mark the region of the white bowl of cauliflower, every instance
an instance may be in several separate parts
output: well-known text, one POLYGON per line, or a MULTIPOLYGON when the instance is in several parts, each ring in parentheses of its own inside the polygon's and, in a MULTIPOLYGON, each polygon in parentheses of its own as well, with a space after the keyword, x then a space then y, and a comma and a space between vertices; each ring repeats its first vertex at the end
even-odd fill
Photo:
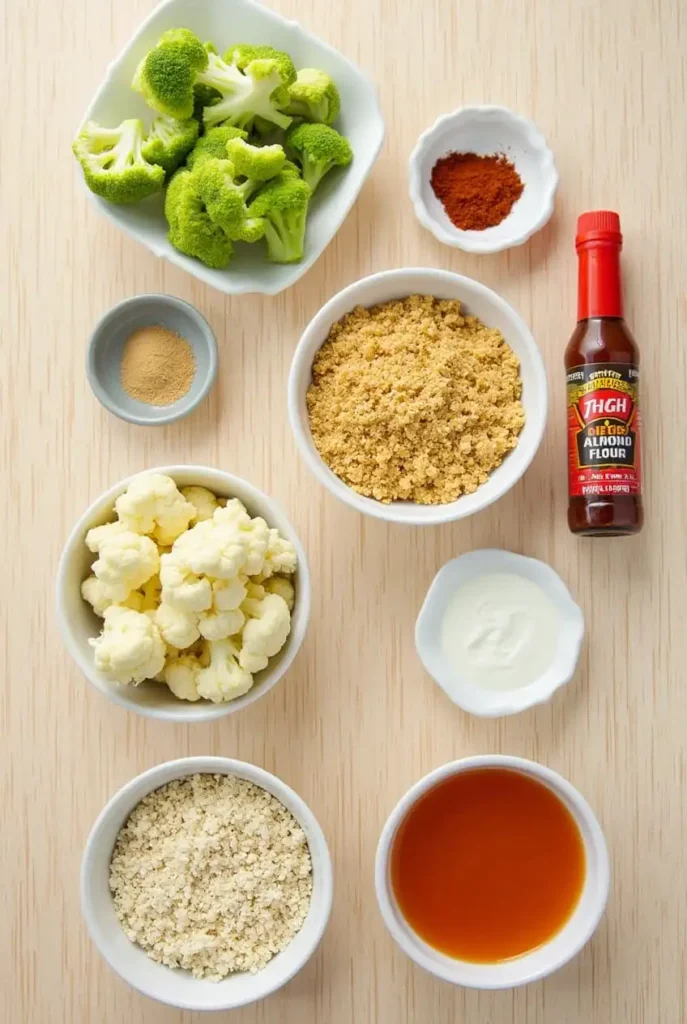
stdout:
POLYGON ((288 669, 302 643, 310 612, 310 582, 306 557, 297 534, 277 503, 247 482, 217 469, 195 466, 173 466, 153 469, 118 482, 93 503, 75 525, 62 553, 57 576, 58 618, 68 650, 90 682, 113 701, 146 716, 176 721, 210 721, 243 708, 270 690, 288 669))

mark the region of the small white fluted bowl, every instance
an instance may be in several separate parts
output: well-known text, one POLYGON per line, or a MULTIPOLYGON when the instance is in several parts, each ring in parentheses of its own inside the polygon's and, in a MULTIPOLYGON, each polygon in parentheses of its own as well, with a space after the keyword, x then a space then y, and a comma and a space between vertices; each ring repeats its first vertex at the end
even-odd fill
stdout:
POLYGON ((440 117, 419 139, 410 157, 409 172, 410 195, 417 218, 440 242, 473 253, 493 253, 522 244, 545 225, 552 215, 559 178, 552 153, 533 122, 501 106, 477 106, 462 108, 440 117), (486 155, 504 154, 514 165, 524 185, 524 191, 506 218, 499 225, 479 231, 464 231, 453 225, 431 186, 431 172, 438 159, 452 152, 486 155))
POLYGON ((606 906, 610 883, 610 866, 604 835, 591 807, 571 783, 555 772, 533 761, 505 755, 481 755, 466 758, 446 764, 427 775, 408 790, 391 813, 383 829, 376 852, 375 875, 376 895, 385 925, 403 952, 421 967, 443 980, 459 986, 487 990, 512 988, 538 980, 556 971, 578 953, 595 932, 606 906), (522 956, 493 964, 473 963, 452 958, 434 949, 422 940, 404 918, 395 898, 390 876, 390 855, 397 832, 409 811, 422 796, 439 783, 456 774, 476 768, 499 768, 522 772, 550 788, 572 815, 579 829, 585 848, 586 872, 584 885, 577 906, 562 929, 540 947, 522 956))
POLYGON ((430 586, 416 623, 415 638, 417 652, 425 668, 452 701, 467 712, 483 717, 496 717, 514 714, 549 700, 558 689, 568 683, 575 672, 584 636, 584 621, 582 612, 558 574, 544 562, 500 549, 485 549, 470 552, 451 560, 440 569, 430 586), (461 584, 486 573, 506 573, 519 575, 539 586, 553 603, 560 616, 560 633, 554 659, 548 669, 525 686, 506 690, 488 689, 471 679, 467 667, 462 674, 444 655, 441 640, 441 627, 446 608, 461 584))
POLYGON ((386 521, 414 525, 435 525, 460 519, 482 510, 509 491, 522 476, 537 452, 547 421, 547 379, 541 354, 527 326, 513 308, 500 296, 475 280, 446 271, 427 268, 405 268, 382 272, 360 279, 333 296, 319 311, 306 327, 294 354, 288 382, 288 412, 297 445, 307 465, 318 479, 333 495, 360 512, 386 521), (526 419, 516 447, 475 491, 446 504, 424 505, 408 501, 385 503, 358 493, 335 474, 320 456, 312 438, 306 401, 307 392, 312 380, 312 365, 317 353, 326 340, 332 326, 356 306, 368 307, 415 294, 430 295, 443 299, 459 300, 467 313, 476 316, 488 327, 498 329, 519 360, 523 387, 522 398, 526 419))
POLYGON ((239 498, 252 516, 261 516, 284 537, 294 543, 299 566, 293 579, 296 592, 289 637, 281 651, 270 660, 266 669, 256 674, 253 687, 244 695, 226 703, 214 704, 208 701, 189 702, 178 699, 165 684, 151 681, 135 686, 124 686, 109 680, 96 670, 89 639, 98 636, 103 624, 80 594, 81 583, 88 576, 95 557, 85 545, 85 535, 91 528, 115 520, 114 504, 117 497, 124 492, 138 473, 119 481, 93 502, 76 523, 64 547, 58 567, 56 595, 58 620, 67 649, 82 672, 94 687, 114 702, 145 716, 175 722, 199 722, 213 720, 239 711, 265 695, 281 679, 292 663, 304 638, 309 618, 311 599, 310 578, 306 555, 297 533, 278 503, 244 479, 214 468, 190 465, 154 467, 144 472, 168 474, 179 486, 197 485, 207 488, 219 497, 239 498))
POLYGON ((136 777, 115 794, 98 817, 87 840, 81 867, 81 904, 83 916, 95 945, 113 970, 126 982, 141 993, 159 1001, 186 1010, 229 1010, 262 999, 288 982, 310 959, 322 937, 330 915, 333 893, 332 867, 326 839, 313 813, 302 799, 279 778, 249 763, 218 757, 194 757, 163 763, 136 777), (148 794, 173 780, 202 773, 233 775, 251 782, 272 794, 290 811, 305 833, 311 857, 313 889, 309 911, 301 929, 286 948, 257 973, 236 973, 219 982, 196 978, 188 971, 170 968, 151 960, 143 950, 127 938, 117 918, 109 885, 110 862, 118 833, 138 803, 148 794))

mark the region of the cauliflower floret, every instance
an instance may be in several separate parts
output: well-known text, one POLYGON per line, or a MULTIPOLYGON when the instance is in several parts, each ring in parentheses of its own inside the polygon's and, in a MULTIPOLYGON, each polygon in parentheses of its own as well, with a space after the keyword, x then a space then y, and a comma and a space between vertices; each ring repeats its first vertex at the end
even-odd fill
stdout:
POLYGON ((165 643, 179 649, 189 648, 200 636, 196 614, 181 611, 164 602, 162 602, 153 614, 155 622, 165 643))
POLYGON ((247 619, 242 631, 242 644, 239 657, 239 664, 247 671, 253 673, 260 671, 267 666, 269 658, 278 653, 284 645, 290 632, 290 613, 286 601, 278 594, 265 592, 265 588, 252 584, 249 595, 241 607, 247 619))
POLYGON ((162 546, 172 544, 187 528, 189 523, 196 513, 196 509, 190 502, 186 501, 173 480, 164 474, 151 473, 138 476, 133 480, 124 494, 120 495, 115 504, 118 516, 127 529, 139 534, 152 536, 162 546))
POLYGON ((267 592, 277 594, 284 599, 290 612, 293 610, 295 599, 295 592, 294 587, 290 580, 280 576, 272 576, 264 581, 264 588, 267 592))
POLYGON ((121 684, 138 684, 145 680, 154 678, 163 668, 165 661, 165 645, 157 627, 148 615, 118 606, 111 606, 105 610, 103 631, 97 639, 90 639, 89 643, 94 649, 95 667, 110 679, 121 684))
POLYGON ((260 517, 251 518, 240 500, 235 498, 228 501, 225 507, 217 509, 213 516, 213 521, 218 528, 225 529, 233 527, 235 533, 240 537, 245 553, 245 560, 241 567, 244 574, 251 576, 262 572, 269 539, 269 529, 265 520, 260 517))
POLYGON ((205 521, 211 519, 218 504, 217 499, 213 493, 204 487, 198 486, 190 486, 181 488, 181 493, 186 500, 194 506, 195 512, 192 522, 198 522, 205 521))
POLYGON ((246 560, 246 551, 241 537, 231 524, 217 526, 213 515, 213 519, 200 522, 179 537, 175 543, 173 553, 185 562, 189 569, 198 576, 208 576, 214 579, 234 579, 242 569, 246 560))
POLYGON ((132 591, 136 590, 158 572, 160 561, 156 544, 149 538, 127 530, 107 535, 99 540, 99 558, 93 563, 92 570, 96 577, 108 586, 112 598, 115 603, 124 602, 132 591))
POLYGON ((253 685, 252 675, 237 663, 238 649, 229 639, 209 642, 210 662, 208 667, 201 670, 196 677, 197 694, 216 703, 226 702, 238 698, 247 692, 253 685))
POLYGON ((163 555, 160 561, 160 577, 162 585, 162 601, 183 612, 200 612, 210 608, 213 599, 210 581, 194 573, 180 552, 174 550, 169 554, 163 555))
POLYGON ((237 576, 234 580, 216 580, 212 582, 213 600, 212 608, 202 615, 198 623, 198 627, 202 636, 209 640, 217 641, 232 636, 240 631, 246 618, 239 607, 247 594, 246 578, 237 576))
POLYGON ((163 673, 163 678, 172 693, 179 699, 194 702, 201 699, 197 687, 197 676, 202 669, 202 665, 198 657, 192 654, 186 653, 167 661, 163 673))
POLYGON ((161 583, 159 574, 155 574, 136 592, 141 598, 141 607, 137 610, 144 611, 155 610, 160 603, 161 597, 161 583))
MULTIPOLYGON (((94 613, 102 618, 106 609, 117 603, 113 600, 110 587, 93 575, 82 582, 81 591, 83 597, 93 608, 94 613)), ((124 606, 139 611, 143 611, 143 596, 140 591, 132 591, 124 602, 119 602, 124 606)))
POLYGON ((116 521, 93 528, 87 532, 85 542, 90 551, 94 553, 98 553, 102 543, 116 535, 125 532, 127 528, 123 523, 116 521))
POLYGON ((277 573, 294 573, 297 566, 297 557, 295 548, 292 542, 282 537, 276 528, 270 528, 268 542, 263 565, 260 575, 263 580, 267 579, 277 573))

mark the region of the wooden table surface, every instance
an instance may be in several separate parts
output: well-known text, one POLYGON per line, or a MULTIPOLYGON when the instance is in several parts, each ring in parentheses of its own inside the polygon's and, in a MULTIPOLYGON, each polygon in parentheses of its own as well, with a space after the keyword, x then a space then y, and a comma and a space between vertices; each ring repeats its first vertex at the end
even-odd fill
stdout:
POLYGON ((687 21, 682 0, 491 0, 423 0, 270 0, 359 63, 378 82, 388 130, 386 146, 352 213, 319 262, 296 287, 277 297, 226 298, 155 258, 99 217, 80 189, 69 147, 74 127, 108 64, 151 8, 151 0, 20 4, 5 0, 2 5, 3 163, 1 264, 3 285, 0 469, 4 491, 0 812, 0 1022, 6 1024, 188 1024, 212 1018, 167 1009, 131 991, 109 971, 87 936, 79 911, 78 876, 82 847, 94 818, 115 790, 148 766, 179 756, 208 753, 244 758, 280 775, 308 801, 324 827, 333 854, 336 891, 331 923, 318 953, 294 982, 264 1003, 223 1017, 242 1024, 681 1024, 687 1014, 683 972, 687 950, 685 752, 686 359, 685 65, 687 21), (489 510, 469 520, 436 529, 404 529, 363 518, 337 502, 316 483, 298 457, 287 423, 285 386, 290 359, 303 326, 331 294, 366 273, 405 265, 437 266, 472 276, 500 292, 528 321, 545 357, 551 392, 549 427, 538 457, 518 487, 489 510), (216 465, 248 478, 283 502, 307 546, 313 575, 314 605, 308 636, 293 669, 269 697, 218 724, 173 727, 128 714, 92 690, 66 655, 54 620, 53 581, 61 546, 76 517, 107 485, 134 471, 174 461, 216 465), (576 960, 547 981, 515 992, 483 993, 455 989, 416 969, 397 949, 382 925, 373 893, 373 860, 377 837, 389 811, 411 782, 447 760, 479 752, 506 752, 540 760, 568 777, 590 799, 606 831, 614 873, 608 912, 594 939, 576 960), (471 719, 452 706, 419 665, 412 642, 415 616, 434 572, 454 554, 483 546, 501 546, 547 560, 563 575, 585 611, 589 633, 575 682, 542 709, 500 721, 471 719), (643 352, 647 527, 636 540, 578 541, 567 532, 562 356, 575 317, 574 225, 578 212, 608 204, 622 213, 627 314, 643 352), (555 152, 562 180, 553 221, 528 246, 492 257, 472 257, 439 245, 415 220, 407 195, 405 165, 418 134, 444 112, 472 102, 503 103, 534 119, 555 152), (161 430, 132 427, 106 413, 90 392, 83 368, 91 325, 112 303, 145 291, 167 291, 194 302, 212 322, 220 344, 220 376, 211 398, 190 419, 161 430))

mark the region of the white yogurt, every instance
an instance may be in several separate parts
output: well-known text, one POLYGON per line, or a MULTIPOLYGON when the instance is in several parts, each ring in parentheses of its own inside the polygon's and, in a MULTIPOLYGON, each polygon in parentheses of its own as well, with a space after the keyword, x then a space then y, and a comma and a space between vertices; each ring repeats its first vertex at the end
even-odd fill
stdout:
POLYGON ((480 686, 494 690, 507 690, 527 686, 547 671, 553 662, 563 624, 559 610, 543 589, 529 579, 515 573, 488 572, 467 580, 461 584, 447 605, 441 626, 441 645, 447 661, 463 676, 480 686))

